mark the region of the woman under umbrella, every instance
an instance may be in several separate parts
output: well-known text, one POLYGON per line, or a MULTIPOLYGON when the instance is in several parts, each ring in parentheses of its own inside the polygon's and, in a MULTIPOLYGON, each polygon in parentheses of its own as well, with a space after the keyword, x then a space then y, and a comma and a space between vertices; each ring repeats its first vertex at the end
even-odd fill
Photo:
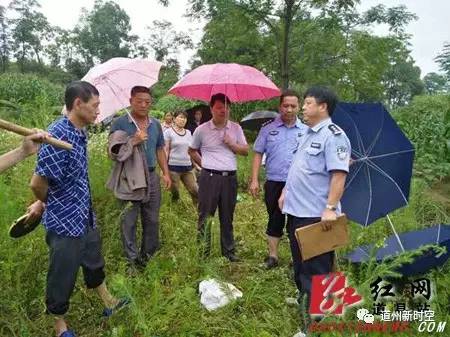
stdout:
POLYGON ((164 131, 164 135, 166 150, 169 160, 168 164, 172 183, 171 191, 173 200, 175 201, 179 199, 179 182, 181 180, 192 198, 194 205, 197 206, 198 200, 198 188, 192 165, 191 159, 188 153, 188 149, 192 139, 192 135, 190 131, 185 128, 187 120, 187 114, 183 111, 177 111, 174 115, 174 121, 171 128, 164 131))

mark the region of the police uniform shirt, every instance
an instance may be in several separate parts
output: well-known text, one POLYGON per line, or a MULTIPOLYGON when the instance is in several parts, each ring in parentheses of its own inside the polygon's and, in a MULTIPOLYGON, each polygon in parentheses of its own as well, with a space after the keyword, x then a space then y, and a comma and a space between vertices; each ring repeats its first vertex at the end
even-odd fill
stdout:
MULTIPOLYGON (((283 213, 292 215, 298 217, 321 217, 327 203, 330 184, 331 175, 330 171, 337 170, 348 172, 351 149, 349 140, 343 131, 339 127, 332 123, 331 119, 327 118, 315 126, 308 129, 300 142, 289 171, 286 186, 285 197, 283 209, 283 213)), ((340 202, 337 206, 337 213, 340 214, 340 202)))
POLYGON ((266 179, 272 181, 285 182, 287 178, 288 172, 290 166, 296 149, 302 136, 306 133, 308 127, 305 125, 297 118, 295 125, 288 128, 278 115, 274 120, 264 125, 259 132, 259 133, 254 145, 254 151, 261 154, 266 153, 266 159, 265 165, 266 169, 266 179))

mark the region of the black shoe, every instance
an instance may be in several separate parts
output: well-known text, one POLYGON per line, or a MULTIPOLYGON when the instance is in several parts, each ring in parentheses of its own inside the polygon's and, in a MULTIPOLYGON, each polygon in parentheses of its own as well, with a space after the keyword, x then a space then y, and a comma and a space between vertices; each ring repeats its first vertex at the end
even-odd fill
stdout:
POLYGON ((278 266, 278 259, 272 256, 268 256, 264 261, 265 264, 267 269, 272 269, 278 266))
POLYGON ((177 193, 172 193, 171 197, 171 201, 173 202, 177 202, 180 198, 180 195, 177 193))
POLYGON ((141 256, 134 260, 134 264, 140 269, 145 269, 150 258, 150 257, 146 255, 147 256, 141 256))
POLYGON ((233 253, 231 253, 224 256, 231 262, 239 262, 241 261, 240 258, 239 258, 233 253))

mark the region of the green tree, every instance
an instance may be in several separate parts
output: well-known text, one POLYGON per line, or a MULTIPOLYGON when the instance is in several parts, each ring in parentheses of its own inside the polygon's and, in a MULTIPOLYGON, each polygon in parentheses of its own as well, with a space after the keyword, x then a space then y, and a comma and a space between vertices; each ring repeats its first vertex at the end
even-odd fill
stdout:
POLYGON ((264 35, 259 31, 258 22, 248 15, 237 6, 232 3, 220 10, 222 14, 211 20, 206 24, 201 42, 201 47, 198 51, 198 56, 202 59, 198 63, 208 63, 231 62, 250 65, 260 68, 264 67, 267 46, 264 43, 264 35))
POLYGON ((152 95, 156 102, 160 98, 167 94, 167 91, 178 81, 178 77, 180 69, 179 62, 175 59, 168 59, 165 64, 160 71, 159 80, 152 88, 152 95))
POLYGON ((176 31, 171 23, 167 21, 154 20, 152 25, 147 27, 149 33, 148 38, 144 40, 144 47, 148 46, 147 51, 153 53, 156 60, 165 63, 160 73, 160 78, 158 82, 153 88, 153 95, 156 100, 165 95, 172 85, 176 83, 178 79, 180 68, 179 63, 175 56, 178 51, 182 48, 187 49, 193 49, 193 44, 192 39, 185 33, 176 31))
POLYGON ((8 25, 7 26, 6 9, 5 7, 0 5, 0 67, 2 72, 5 72, 7 68, 9 60, 9 50, 10 46, 8 25))
POLYGON ((450 80, 450 43, 445 43, 442 51, 435 59, 439 65, 441 70, 446 74, 449 80, 450 80))
POLYGON ((13 41, 12 48, 14 55, 18 61, 22 72, 24 70, 25 61, 35 56, 39 64, 43 63, 42 58, 42 54, 45 42, 48 38, 50 30, 50 26, 45 16, 39 11, 40 5, 37 0, 14 0, 10 3, 9 8, 16 13, 17 17, 10 20, 12 26, 11 31, 11 36, 13 41))
POLYGON ((284 89, 289 86, 291 76, 290 65, 290 50, 292 46, 291 35, 296 21, 308 16, 312 9, 323 8, 330 6, 338 9, 354 7, 358 0, 336 0, 332 1, 326 0, 301 1, 291 0, 278 1, 272 0, 237 0, 233 1, 215 0, 189 0, 190 6, 189 14, 192 16, 202 16, 213 20, 218 17, 223 16, 223 12, 229 6, 236 6, 244 13, 255 22, 259 30, 267 34, 272 35, 271 39, 275 44, 276 59, 282 88, 284 89))
POLYGON ((385 89, 385 99, 390 107, 403 106, 409 103, 414 96, 422 94, 425 88, 423 82, 420 78, 420 68, 414 65, 414 62, 410 56, 405 55, 405 57, 396 60, 392 63, 383 76, 385 89))
POLYGON ((79 45, 81 57, 88 67, 92 67, 95 62, 104 62, 113 57, 125 57, 129 56, 132 46, 135 41, 136 37, 129 34, 131 28, 130 19, 126 12, 117 4, 111 1, 104 2, 101 0, 96 0, 92 11, 83 10, 79 25, 75 28, 76 42, 79 45))
POLYGON ((425 92, 430 95, 450 93, 450 83, 446 76, 444 75, 433 72, 431 72, 426 75, 423 79, 424 84, 425 88, 425 92))
POLYGON ((185 32, 178 32, 174 30, 173 26, 170 22, 163 20, 154 20, 152 25, 147 27, 149 33, 149 37, 146 41, 153 51, 156 60, 163 62, 169 58, 173 59, 175 54, 182 48, 189 49, 193 49, 193 43, 191 38, 185 32))
POLYGON ((408 51, 408 36, 404 30, 406 25, 415 18, 414 14, 408 12, 404 6, 389 8, 378 6, 365 13, 358 13, 355 8, 355 1, 340 1, 284 2, 279 6, 270 1, 197 1, 191 0, 191 11, 208 19, 198 53, 200 60, 196 63, 227 62, 239 62, 255 66, 262 70, 283 87, 287 84, 300 90, 312 84, 321 84, 330 85, 337 89, 343 99, 350 100, 385 100, 394 104, 403 104, 423 89, 418 68, 415 68, 408 51), (385 37, 379 37, 370 33, 371 25, 380 23, 389 24, 390 34, 385 37), (286 31, 286 22, 290 5, 295 13, 289 25, 289 37, 287 47, 283 38, 286 31), (407 70, 407 74, 401 73, 400 69, 407 70))

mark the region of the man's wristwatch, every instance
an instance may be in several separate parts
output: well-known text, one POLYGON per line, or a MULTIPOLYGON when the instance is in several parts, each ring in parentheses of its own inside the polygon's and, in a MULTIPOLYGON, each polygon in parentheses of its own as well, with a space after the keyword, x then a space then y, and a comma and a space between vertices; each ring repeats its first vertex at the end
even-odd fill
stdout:
POLYGON ((336 206, 328 204, 326 204, 326 209, 333 211, 336 211, 337 210, 336 206))

